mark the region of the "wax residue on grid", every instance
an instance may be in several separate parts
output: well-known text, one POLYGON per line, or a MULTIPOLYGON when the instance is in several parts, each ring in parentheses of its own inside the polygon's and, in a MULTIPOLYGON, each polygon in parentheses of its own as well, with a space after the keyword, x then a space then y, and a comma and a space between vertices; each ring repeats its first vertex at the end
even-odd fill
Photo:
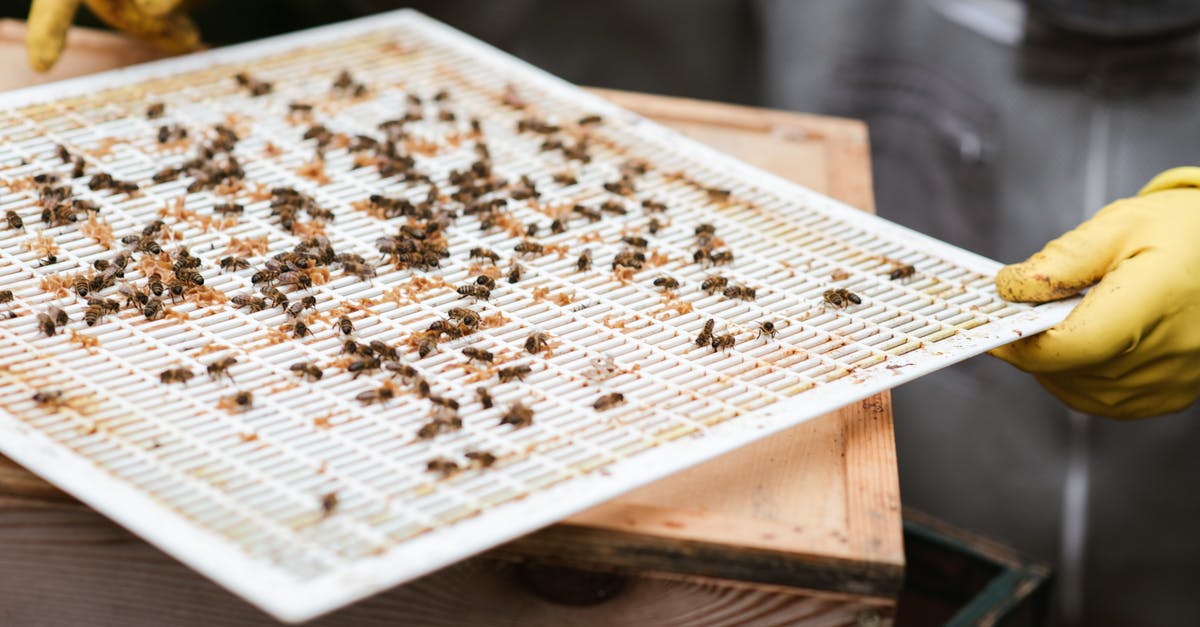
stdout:
POLYGON ((603 118, 409 28, 3 114, 0 209, 22 221, 0 232, 1 281, 13 293, 0 318, 0 405, 205 527, 302 577, 1018 311, 987 293, 988 279, 952 264, 809 211, 645 138, 636 126, 603 118), (272 256, 326 240, 342 260, 283 270, 309 278, 275 285, 288 305, 274 304, 256 278, 272 256), (437 259, 397 262, 410 252, 381 252, 380 237, 445 239, 437 259), (132 250, 123 277, 82 297, 77 278, 89 283, 123 250, 132 250), (190 169, 173 178, 160 174, 199 157, 218 180, 201 186, 190 169), (178 265, 185 247, 204 285, 185 284, 172 299, 173 282, 190 269, 178 265), (162 281, 161 310, 148 317, 142 297, 120 291, 123 284, 149 297, 154 281, 162 281), (461 309, 479 318, 465 334, 427 332, 435 324, 462 324, 461 309), (70 320, 49 334, 39 316, 60 307, 70 320), (373 367, 345 341, 380 344, 373 367), (74 222, 41 213, 74 201, 74 222), (114 314, 87 298, 111 299, 121 305, 114 314))

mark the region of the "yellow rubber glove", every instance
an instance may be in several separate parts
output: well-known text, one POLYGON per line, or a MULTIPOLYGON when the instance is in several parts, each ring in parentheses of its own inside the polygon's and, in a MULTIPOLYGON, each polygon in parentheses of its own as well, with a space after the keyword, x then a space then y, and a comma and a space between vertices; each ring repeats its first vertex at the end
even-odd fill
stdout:
MULTIPOLYGON (((111 26, 137 37, 166 52, 173 54, 195 50, 200 44, 199 33, 191 19, 181 11, 183 0, 84 0, 91 11, 99 18, 111 26)), ((48 71, 60 57, 67 33, 81 0, 33 0, 29 13, 26 43, 29 64, 35 71, 48 71)))
POLYGON ((994 350, 992 354, 1034 375, 1040 383, 1068 405, 1083 412, 1119 418, 1143 418, 1182 410, 1194 402, 1200 391, 1200 166, 1167 170, 1148 183, 1136 197, 1115 201, 1089 220, 1049 244, 1026 261, 1003 268, 995 280, 1001 297, 1021 302, 1045 302, 1071 296, 1095 284, 1064 322, 1045 332, 994 350))

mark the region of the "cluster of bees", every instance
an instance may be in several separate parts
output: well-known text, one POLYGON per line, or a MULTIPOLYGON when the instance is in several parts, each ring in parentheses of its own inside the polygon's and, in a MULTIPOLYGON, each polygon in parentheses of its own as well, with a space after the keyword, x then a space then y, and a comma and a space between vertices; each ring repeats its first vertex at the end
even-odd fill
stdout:
MULTIPOLYGON (((374 167, 382 177, 396 177, 412 186, 428 186, 422 200, 372 194, 364 204, 374 216, 397 223, 392 231, 375 239, 378 260, 338 250, 323 235, 306 235, 305 222, 333 222, 335 213, 295 187, 270 189, 269 216, 282 231, 302 238, 292 249, 255 261, 232 253, 207 266, 182 245, 166 251, 160 241, 167 226, 161 219, 119 239, 124 247, 109 258, 95 260, 90 277, 76 276, 70 289, 87 303, 82 319, 90 327, 128 308, 151 320, 163 317, 169 307, 205 284, 204 272, 248 273, 252 291, 230 296, 231 306, 255 313, 279 308, 284 314, 283 330, 300 340, 314 334, 313 320, 323 305, 313 290, 335 271, 370 282, 381 267, 417 272, 435 271, 451 256, 450 231, 470 218, 482 232, 506 231, 523 233, 504 269, 500 253, 479 246, 468 251, 468 260, 477 271, 455 290, 463 301, 397 346, 375 339, 363 340, 350 317, 341 315, 331 328, 341 336, 341 361, 352 378, 381 376, 376 385, 355 396, 365 406, 384 405, 407 393, 428 403, 431 417, 414 434, 420 441, 463 428, 460 408, 469 401, 486 410, 497 407, 489 385, 476 386, 470 400, 444 396, 404 355, 411 350, 419 361, 439 351, 443 344, 472 337, 480 330, 483 314, 473 307, 490 300, 504 277, 511 286, 527 276, 519 260, 542 255, 555 248, 536 238, 568 232, 575 220, 589 224, 629 214, 628 204, 650 166, 634 159, 621 165, 619 177, 602 185, 609 197, 590 205, 576 204, 548 222, 514 223, 509 201, 536 202, 543 193, 528 175, 509 181, 497 174, 478 119, 469 119, 465 136, 474 157, 470 164, 449 172, 442 190, 403 146, 412 123, 428 118, 426 105, 433 103, 436 123, 461 124, 459 117, 446 106, 451 96, 443 90, 428 100, 408 94, 404 115, 378 124, 379 135, 341 136, 320 123, 308 127, 301 137, 314 146, 318 160, 334 145, 358 156, 353 167, 374 167), (171 266, 135 279, 125 277, 132 265, 146 255, 171 266)), ((188 194, 241 183, 246 175, 234 153, 240 138, 235 131, 219 123, 207 131, 195 157, 154 173, 154 184, 191 177, 188 194)), ((587 129, 604 121, 598 116, 585 116, 571 123, 556 124, 525 114, 516 124, 517 133, 540 137, 539 151, 560 151, 565 159, 583 164, 592 161, 587 129)), ((73 197, 71 185, 60 185, 58 174, 36 175, 43 223, 63 227, 101 210, 97 204, 73 197)), ((691 261, 707 268, 732 264, 735 256, 710 223, 696 225, 691 261)), ((528 363, 502 364, 491 350, 470 344, 459 348, 465 362, 489 369, 500 385, 523 381, 534 370, 528 363)), ((627 276, 647 268, 651 241, 639 233, 623 232, 610 268, 627 276)), ((755 301, 757 289, 711 273, 700 283, 700 292, 732 300, 755 301)), ((491 452, 471 451, 458 461, 440 457, 429 462, 428 470, 448 476, 466 468, 486 468, 498 461, 491 452)), ((716 333, 717 320, 708 319, 695 340, 696 346, 724 352, 733 348, 738 338, 734 332, 716 333)), ((534 409, 519 401, 498 408, 499 423, 521 429, 534 423, 534 409)), ((639 201, 651 237, 666 227, 667 205, 652 198, 639 201)), ((71 322, 64 309, 51 305, 37 315, 38 329, 49 337, 71 322)), ((128 194, 138 192, 139 186, 99 172, 91 175, 88 188, 128 194)), ((547 333, 535 330, 525 337, 523 352, 534 357, 550 354, 554 343, 547 333)), ((331 85, 335 95, 363 97, 370 89, 345 71, 331 85)), ((863 303, 860 296, 839 287, 824 292, 824 303, 840 309, 863 303)), ((230 370, 238 359, 224 356, 203 366, 211 381, 233 380, 230 370)), ((317 363, 302 360, 288 366, 293 375, 310 382, 321 381, 326 373, 317 363)), ((160 372, 160 383, 186 385, 200 373, 180 365, 160 372)), ((273 85, 240 72, 234 80, 254 98, 273 92, 273 85)), ((600 413, 628 402, 620 391, 598 395, 591 406, 600 413)), ((253 408, 254 394, 239 390, 221 401, 237 411, 253 408)), ((77 178, 86 175, 85 161, 59 146, 57 154, 77 178)), ((169 124, 158 127, 157 138, 161 144, 188 137, 187 128, 169 124)), ((222 201, 212 207, 213 214, 234 219, 247 213, 245 205, 222 201)), ((683 287, 677 278, 661 274, 651 281, 655 289, 671 293, 683 287)), ((580 273, 593 270, 593 250, 583 249, 574 263, 580 273)), ((757 337, 774 339, 780 328, 774 321, 761 321, 757 337)), ((313 105, 292 101, 289 116, 312 116, 313 105)), ((904 265, 887 274, 892 281, 911 277, 916 269, 904 265)), ((9 229, 24 229, 23 218, 11 209, 5 215, 9 229)), ((728 202, 729 190, 704 189, 711 202, 728 202)), ((554 185, 576 185, 576 176, 566 172, 553 175, 554 185)), ((146 110, 148 120, 164 117, 166 107, 158 102, 146 110)), ((504 104, 522 110, 529 104, 514 96, 505 98, 504 104)))

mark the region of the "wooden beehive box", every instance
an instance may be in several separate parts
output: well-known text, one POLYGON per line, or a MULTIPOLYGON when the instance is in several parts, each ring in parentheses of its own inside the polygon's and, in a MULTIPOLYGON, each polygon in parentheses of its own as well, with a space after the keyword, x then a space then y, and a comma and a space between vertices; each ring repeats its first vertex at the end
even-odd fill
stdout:
MULTIPOLYGON (((890 401, 884 393, 644 488, 489 553, 317 621, 332 624, 404 624, 408 621, 463 624, 684 624, 701 615, 714 624, 741 624, 751 619, 770 624, 888 624, 905 567, 890 401), (588 608, 543 601, 515 582, 512 567, 495 563, 495 557, 535 564, 559 564, 628 574, 623 590, 588 608)), ((0 612, 19 624, 32 620, 55 624, 87 624, 120 618, 121 624, 272 624, 266 617, 7 460, 0 458, 0 581, 0 612)), ((873 209, 866 129, 860 122, 603 90, 602 95, 745 160, 865 210, 873 209)), ((76 29, 67 55, 52 77, 62 78, 152 58, 152 52, 112 35, 76 29)), ((0 57, 9 68, 24 67, 23 26, 17 22, 0 22, 0 57)), ((0 88, 14 88, 38 78, 17 70, 0 77, 0 88)))

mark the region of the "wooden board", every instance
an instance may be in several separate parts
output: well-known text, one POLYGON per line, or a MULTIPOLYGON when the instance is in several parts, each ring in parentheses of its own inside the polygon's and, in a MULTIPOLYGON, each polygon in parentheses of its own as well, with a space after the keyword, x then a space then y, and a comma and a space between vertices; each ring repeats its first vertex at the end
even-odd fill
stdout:
MULTIPOLYGON (((881 394, 649 486, 496 550, 492 556, 640 574, 599 614, 544 602, 517 587, 509 601, 491 597, 507 569, 481 557, 411 584, 333 616, 386 617, 379 625, 417 616, 425 623, 452 622, 454 602, 488 610, 477 617, 479 625, 503 619, 522 624, 590 624, 601 616, 613 624, 635 624, 649 616, 676 616, 670 607, 713 624, 739 624, 747 615, 718 610, 725 605, 772 608, 760 616, 768 624, 789 624, 810 619, 825 624, 852 624, 865 615, 888 617, 902 580, 904 561, 899 493, 889 395, 881 394), (629 587, 648 603, 660 603, 658 613, 628 604, 629 587), (463 590, 462 595, 440 597, 439 586, 463 590), (430 608, 419 602, 428 592, 430 608)), ((144 623, 122 613, 123 624, 150 624, 165 608, 187 613, 227 605, 224 624, 265 624, 262 617, 228 595, 213 594, 213 586, 11 462, 0 457, 0 618, 13 602, 25 610, 56 605, 86 617, 89 602, 108 609, 142 599, 144 623), (34 596, 5 594, 19 584, 38 590, 34 596), (71 577, 70 591, 58 586, 61 574, 71 577), (129 595, 116 585, 143 587, 129 595)), ((688 100, 599 90, 599 94, 750 162, 866 210, 873 210, 866 128, 860 122, 688 100)), ((143 58, 124 50, 125 38, 102 33, 73 31, 73 41, 86 40, 88 49, 69 49, 56 72, 59 78, 93 71, 143 58)), ((0 22, 0 59, 10 68, 24 63, 21 25, 0 22)), ((14 87, 14 73, 0 77, 0 87, 14 87)))

